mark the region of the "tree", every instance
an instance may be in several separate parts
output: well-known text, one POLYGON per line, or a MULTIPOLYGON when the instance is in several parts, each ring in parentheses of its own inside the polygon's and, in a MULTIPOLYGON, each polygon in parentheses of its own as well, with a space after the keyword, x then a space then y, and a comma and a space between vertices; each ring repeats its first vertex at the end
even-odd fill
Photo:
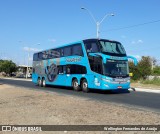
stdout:
POLYGON ((147 78, 147 76, 151 75, 152 69, 152 61, 151 57, 147 56, 142 56, 142 58, 139 62, 138 65, 138 69, 140 73, 142 78, 145 79, 147 78))
POLYGON ((17 68, 16 64, 10 60, 11 61, 7 60, 0 60, 0 72, 5 72, 5 73, 10 75, 13 73, 11 72, 16 72, 17 68))
POLYGON ((141 73, 139 71, 138 67, 134 65, 134 63, 129 61, 129 69, 130 73, 133 73, 133 77, 132 75, 131 79, 136 80, 140 79, 141 77, 141 73))
POLYGON ((151 57, 147 56, 142 56, 142 58, 139 62, 137 66, 134 66, 133 62, 129 62, 129 68, 131 73, 132 71, 133 75, 132 79, 134 80, 138 80, 142 78, 142 79, 146 79, 147 77, 147 76, 151 75, 152 71, 152 61, 151 57))

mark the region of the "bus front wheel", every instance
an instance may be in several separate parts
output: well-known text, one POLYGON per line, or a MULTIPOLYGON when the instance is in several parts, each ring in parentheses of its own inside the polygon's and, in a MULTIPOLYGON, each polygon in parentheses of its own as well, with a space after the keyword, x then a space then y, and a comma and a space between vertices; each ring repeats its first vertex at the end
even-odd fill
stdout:
POLYGON ((83 92, 87 92, 85 93, 89 92, 88 83, 86 79, 84 79, 81 84, 81 85, 83 92))
POLYGON ((78 84, 78 80, 76 79, 75 78, 72 82, 72 86, 75 91, 80 91, 80 88, 78 84))

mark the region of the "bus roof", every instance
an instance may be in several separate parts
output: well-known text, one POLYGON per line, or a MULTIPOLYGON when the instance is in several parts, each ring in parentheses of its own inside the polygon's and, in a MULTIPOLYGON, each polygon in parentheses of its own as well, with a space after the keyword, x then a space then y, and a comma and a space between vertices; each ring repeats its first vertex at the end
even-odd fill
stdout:
POLYGON ((105 39, 89 38, 91 39, 86 39, 75 42, 64 44, 66 45, 60 45, 59 47, 59 45, 56 47, 44 50, 36 52, 35 53, 43 52, 51 49, 56 49, 61 48, 67 46, 73 45, 79 43, 91 41, 95 41, 102 40, 114 42, 118 42, 119 41, 105 39))

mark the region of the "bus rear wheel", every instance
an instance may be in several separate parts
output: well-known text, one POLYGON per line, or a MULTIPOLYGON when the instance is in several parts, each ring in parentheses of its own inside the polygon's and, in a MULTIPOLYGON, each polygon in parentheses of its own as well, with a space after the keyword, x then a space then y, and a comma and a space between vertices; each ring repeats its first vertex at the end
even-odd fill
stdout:
POLYGON ((78 84, 78 80, 76 79, 75 78, 72 82, 72 86, 75 91, 80 91, 80 88, 78 84))
POLYGON ((88 87, 88 83, 86 79, 84 79, 81 84, 82 91, 88 93, 90 91, 88 87))

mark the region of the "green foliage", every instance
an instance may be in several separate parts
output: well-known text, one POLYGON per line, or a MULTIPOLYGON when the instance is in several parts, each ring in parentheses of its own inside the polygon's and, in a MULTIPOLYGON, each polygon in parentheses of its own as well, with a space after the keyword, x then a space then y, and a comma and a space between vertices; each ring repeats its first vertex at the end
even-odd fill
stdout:
POLYGON ((139 62, 137 66, 133 66, 135 65, 131 62, 129 62, 129 66, 130 72, 134 73, 133 74, 133 75, 132 79, 135 80, 144 79, 148 78, 146 77, 150 75, 152 71, 151 70, 151 63, 152 61, 150 57, 148 55, 147 57, 143 56, 142 57, 142 58, 139 62))
POLYGON ((133 72, 133 76, 131 77, 132 81, 133 79, 134 81, 139 79, 140 77, 141 79, 141 76, 137 66, 135 66, 133 62, 129 62, 129 69, 132 74, 133 72))
POLYGON ((155 66, 157 67, 154 67, 152 71, 152 75, 155 75, 160 76, 160 66, 155 66))
POLYGON ((140 73, 142 78, 145 79, 147 78, 147 76, 151 75, 152 69, 151 71, 152 66, 151 62, 152 64, 152 60, 148 55, 147 57, 143 56, 142 55, 142 59, 139 61, 138 65, 138 69, 140 73))
POLYGON ((5 72, 7 74, 11 75, 12 72, 16 72, 17 68, 16 64, 14 62, 7 60, 0 60, 0 72, 5 72))

